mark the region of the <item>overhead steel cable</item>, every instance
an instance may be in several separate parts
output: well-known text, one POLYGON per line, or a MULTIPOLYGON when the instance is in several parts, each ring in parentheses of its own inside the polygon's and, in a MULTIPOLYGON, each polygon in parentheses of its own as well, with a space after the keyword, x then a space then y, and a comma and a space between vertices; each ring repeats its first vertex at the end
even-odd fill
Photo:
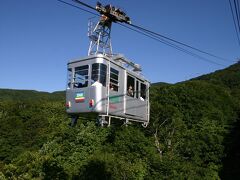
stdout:
MULTIPOLYGON (((156 33, 152 31, 146 29, 136 25, 130 24, 128 25, 133 26, 136 28, 142 29, 143 31, 147 31, 154 34, 162 37, 174 42, 182 45, 192 49, 208 55, 214 57, 218 59, 222 59, 221 60, 229 62, 230 61, 225 58, 220 57, 213 54, 199 49, 186 44, 187 43, 183 43, 173 39, 165 36, 158 33, 156 33)), ((96 10, 95 8, 89 5, 78 0, 74 0, 72 1, 78 2, 78 3, 83 5, 84 6, 85 6, 94 10, 96 10)))
POLYGON ((194 57, 202 60, 206 62, 221 66, 225 66, 225 65, 218 63, 214 61, 208 59, 204 57, 198 55, 179 46, 168 41, 157 36, 152 35, 154 34, 148 34, 150 33, 143 32, 139 30, 134 29, 123 24, 120 23, 116 23, 124 27, 136 32, 152 39, 162 43, 166 45, 176 49, 185 53, 194 57))
POLYGON ((238 14, 238 18, 240 24, 240 7, 239 0, 236 0, 236 7, 238 14))
POLYGON ((81 10, 89 13, 97 16, 101 16, 99 14, 92 12, 88 10, 84 9, 80 7, 67 2, 62 0, 56 0, 60 2, 68 5, 81 10))
POLYGON ((95 7, 93 7, 89 5, 78 0, 71 0, 78 3, 82 5, 91 9, 96 10, 95 7))
POLYGON ((237 22, 239 33, 240 35, 240 26, 239 13, 238 6, 236 2, 236 0, 234 0, 235 13, 236 15, 237 22))
POLYGON ((206 54, 215 58, 220 59, 227 62, 231 62, 230 61, 224 58, 217 56, 213 54, 199 49, 194 47, 187 44, 173 39, 158 33, 152 31, 141 27, 133 24, 130 24, 130 26, 132 26, 138 29, 140 29, 145 32, 148 32, 155 35, 166 39, 173 42, 189 48, 202 53, 205 54, 206 54))
POLYGON ((238 17, 240 21, 240 5, 239 0, 236 0, 236 4, 238 13, 238 17))
POLYGON ((239 0, 237 2, 239 15, 239 20, 240 18, 240 5, 239 0))
MULTIPOLYGON (((202 53, 225 61, 230 62, 226 59, 207 52, 191 46, 173 39, 160 34, 141 27, 136 25, 130 24, 127 25, 134 27, 135 29, 131 28, 125 25, 118 23, 118 24, 134 31, 142 34, 156 40, 174 48, 183 52, 190 55, 209 62, 217 65, 224 66, 223 64, 217 63, 206 58, 198 55, 190 51, 185 49, 182 47, 175 45, 178 44, 184 46, 202 53), (175 44, 174 44, 168 41, 171 41, 175 43, 177 44, 175 44), (139 30, 136 30, 137 28, 139 30)), ((92 14, 97 15, 95 16, 100 16, 100 15, 84 9, 62 0, 56 0, 58 1, 71 6, 79 9, 92 14)), ((93 7, 89 5, 78 0, 71 0, 78 3, 88 8, 92 9, 96 11, 97 10, 93 7)))
POLYGON ((236 22, 234 13, 233 8, 231 2, 231 0, 229 0, 230 7, 233 20, 236 33, 238 41, 239 47, 240 45, 240 38, 239 35, 240 37, 238 30, 236 22))

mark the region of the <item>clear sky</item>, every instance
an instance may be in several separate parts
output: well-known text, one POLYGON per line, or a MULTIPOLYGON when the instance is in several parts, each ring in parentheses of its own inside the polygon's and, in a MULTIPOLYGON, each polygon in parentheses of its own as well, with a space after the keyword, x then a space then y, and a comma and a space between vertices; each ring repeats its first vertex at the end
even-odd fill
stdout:
MULTIPOLYGON (((87 25, 88 21, 93 15, 87 13, 61 3, 56 0, 0 0, 0 88, 26 89, 30 89, 50 92, 65 89, 67 62, 72 59, 86 57, 89 44, 89 40, 87 36, 87 25)), ((132 0, 102 0, 101 3, 106 4, 110 3, 119 7, 125 10, 131 19, 133 24, 139 25, 198 48, 215 54, 233 61, 240 56, 240 48, 237 42, 236 34, 234 28, 228 0, 150 0, 146 1, 132 0)), ((112 31, 112 44, 114 53, 122 53, 128 58, 137 63, 142 65, 144 75, 152 82, 161 82, 174 83, 182 81, 226 67, 232 64, 232 62, 226 62, 211 58, 209 58, 223 65, 223 66, 213 64, 200 60, 169 47, 116 24, 113 24, 112 31)), ((81 0, 95 7, 96 0, 81 0)))

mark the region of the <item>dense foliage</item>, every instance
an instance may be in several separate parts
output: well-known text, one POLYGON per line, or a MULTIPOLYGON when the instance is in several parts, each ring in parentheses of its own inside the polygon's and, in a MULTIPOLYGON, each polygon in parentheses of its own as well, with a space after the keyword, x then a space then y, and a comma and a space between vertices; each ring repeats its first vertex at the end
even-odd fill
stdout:
POLYGON ((229 68, 185 82, 172 85, 163 83, 153 85, 150 90, 151 104, 151 121, 149 126, 145 129, 137 124, 133 124, 127 127, 116 125, 106 128, 101 128, 97 126, 92 118, 84 118, 79 121, 76 127, 72 128, 68 126, 69 120, 65 112, 64 101, 64 92, 48 93, 32 91, 0 90, 0 179, 202 179, 239 178, 239 158, 237 149, 240 145, 238 141, 240 137, 240 105, 240 94, 239 90, 240 84, 240 64, 235 64, 229 68))

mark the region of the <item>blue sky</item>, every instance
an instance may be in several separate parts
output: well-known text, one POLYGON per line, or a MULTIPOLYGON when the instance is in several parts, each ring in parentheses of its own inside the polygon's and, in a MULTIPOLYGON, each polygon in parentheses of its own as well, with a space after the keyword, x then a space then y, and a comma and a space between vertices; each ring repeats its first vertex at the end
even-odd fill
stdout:
MULTIPOLYGON (((0 0, 0 88, 26 89, 30 89, 50 92, 65 89, 67 62, 72 59, 86 57, 89 44, 89 40, 87 36, 87 26, 88 20, 92 15, 61 3, 56 0, 0 0)), ((133 24, 139 25, 177 40, 233 61, 240 56, 240 48, 238 44, 229 6, 228 0, 150 0, 146 1, 128 0, 103 0, 102 3, 106 4, 110 3, 124 9, 130 17, 133 24)), ((142 65, 144 75, 152 82, 163 82, 174 83, 182 81, 226 67, 234 63, 226 62, 211 58, 209 58, 223 65, 223 67, 200 60, 169 47, 116 24, 112 26, 112 44, 114 53, 122 53, 128 58, 137 63, 142 65)), ((82 0, 90 5, 95 6, 96 0, 82 0)))

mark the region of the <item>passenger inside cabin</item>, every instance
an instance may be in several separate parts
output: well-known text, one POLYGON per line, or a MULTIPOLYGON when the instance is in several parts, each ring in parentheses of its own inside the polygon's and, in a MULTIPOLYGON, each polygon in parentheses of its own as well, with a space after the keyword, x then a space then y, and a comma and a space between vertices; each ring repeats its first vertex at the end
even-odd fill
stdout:
POLYGON ((110 83, 110 90, 114 91, 114 88, 112 83, 110 83))
POLYGON ((131 85, 130 85, 128 89, 128 93, 127 91, 128 96, 134 97, 132 96, 134 96, 133 91, 133 89, 131 85))
POLYGON ((80 88, 84 86, 83 85, 82 83, 74 83, 74 87, 76 88, 80 88))

